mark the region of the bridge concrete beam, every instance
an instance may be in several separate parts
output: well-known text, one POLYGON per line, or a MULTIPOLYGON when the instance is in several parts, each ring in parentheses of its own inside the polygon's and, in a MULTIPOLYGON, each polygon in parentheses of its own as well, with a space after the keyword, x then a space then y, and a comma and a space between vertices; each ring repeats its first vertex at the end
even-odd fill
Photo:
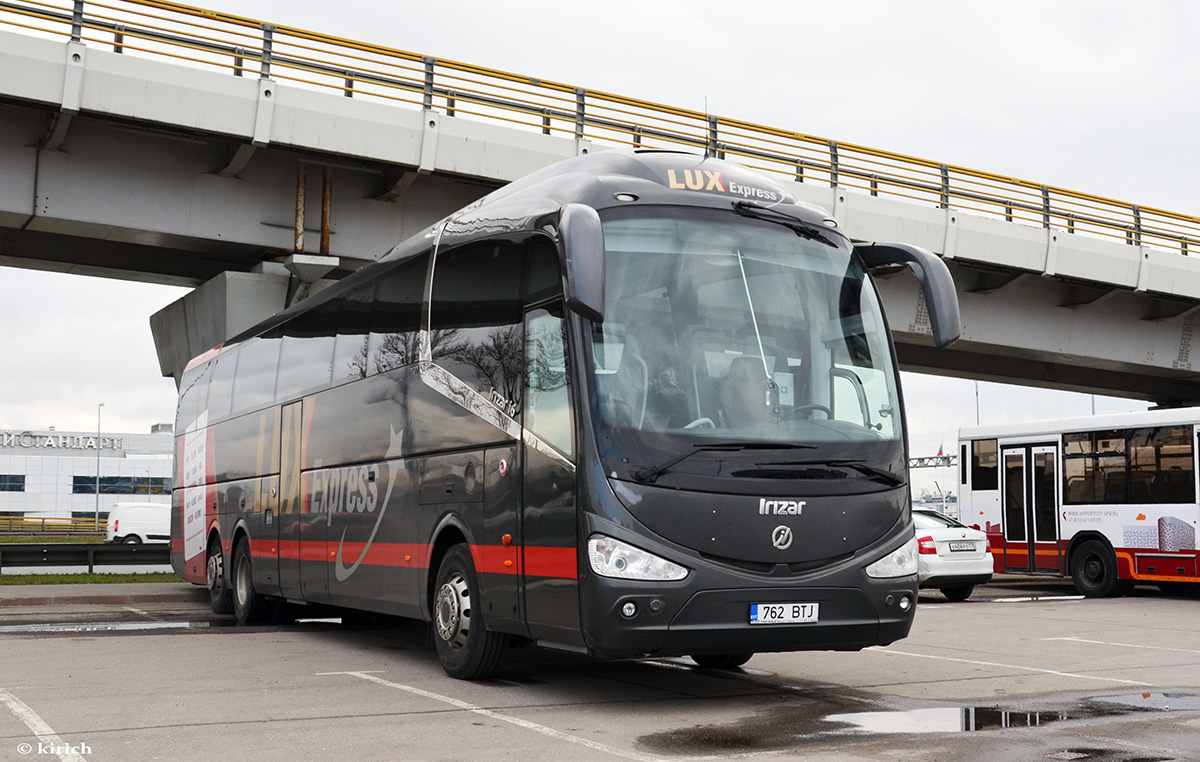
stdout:
MULTIPOLYGON (((204 287, 155 318, 161 366, 171 376, 190 358, 283 306, 287 283, 253 271, 297 253, 293 250, 297 171, 306 162, 330 168, 333 184, 330 254, 343 263, 339 276, 386 253, 393 245, 499 185, 566 157, 599 148, 573 139, 275 82, 250 78, 90 46, 77 61, 78 45, 0 30, 0 264, 31 267, 204 287)), ((1137 397, 1164 402, 1200 402, 1190 344, 1200 293, 1200 260, 1172 252, 1008 221, 1001 215, 875 195, 848 188, 795 182, 795 193, 830 210, 856 241, 907 241, 940 253, 955 275, 963 308, 964 338, 948 351, 933 351, 916 284, 909 275, 879 281, 903 364, 910 369, 1137 397)), ((319 219, 321 172, 309 172, 307 219, 319 219)))
MULTIPOLYGON (((1197 312, 1189 309, 1168 317, 1157 317, 1161 300, 1144 292, 1108 289, 1102 298, 1081 304, 1073 301, 1077 284, 1048 277, 1022 279, 1005 288, 982 292, 969 290, 975 279, 974 266, 955 260, 948 263, 957 286, 964 331, 959 341, 946 350, 934 350, 916 278, 904 273, 877 279, 904 370, 1083 392, 1095 392, 1146 400, 1168 405, 1200 403, 1200 356, 1191 352, 1197 312)), ((1173 300, 1172 306, 1187 306, 1187 302, 1173 300)))

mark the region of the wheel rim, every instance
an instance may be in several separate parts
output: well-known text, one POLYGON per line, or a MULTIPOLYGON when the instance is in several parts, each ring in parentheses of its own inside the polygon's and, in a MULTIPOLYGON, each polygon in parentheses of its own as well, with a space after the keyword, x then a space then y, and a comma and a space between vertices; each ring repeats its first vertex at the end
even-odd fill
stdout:
POLYGON ((1104 569, 1104 563, 1096 554, 1089 554, 1083 561, 1082 567, 1083 575, 1085 582, 1092 586, 1096 586, 1103 581, 1104 569))
POLYGON ((439 638, 452 648, 459 649, 465 646, 469 632, 471 611, 470 604, 470 593, 464 577, 456 572, 439 588, 435 607, 436 613, 435 622, 439 638))
POLYGON ((218 590, 222 576, 223 568, 223 563, 220 551, 216 550, 208 555, 206 573, 208 586, 210 590, 218 590))

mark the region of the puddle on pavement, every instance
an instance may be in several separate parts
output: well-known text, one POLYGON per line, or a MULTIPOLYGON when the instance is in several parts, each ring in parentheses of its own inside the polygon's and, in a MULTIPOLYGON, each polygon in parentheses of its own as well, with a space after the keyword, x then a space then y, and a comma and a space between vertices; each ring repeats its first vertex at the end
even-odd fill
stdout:
POLYGON ((829 713, 830 700, 795 701, 781 700, 779 706, 733 723, 693 727, 647 735, 639 738, 639 746, 659 752, 681 755, 723 753, 740 753, 786 749, 805 741, 843 736, 902 734, 954 733, 1043 726, 1064 721, 1117 716, 1148 712, 1200 710, 1200 695, 1169 693, 1140 693, 1089 698, 1062 709, 1030 711, 1013 710, 1000 707, 939 707, 908 710, 887 710, 829 713))

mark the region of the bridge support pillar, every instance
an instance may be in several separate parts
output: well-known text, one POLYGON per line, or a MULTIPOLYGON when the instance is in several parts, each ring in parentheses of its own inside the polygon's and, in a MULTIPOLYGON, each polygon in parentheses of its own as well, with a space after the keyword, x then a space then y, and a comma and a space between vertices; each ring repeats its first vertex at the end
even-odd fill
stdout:
POLYGON ((150 323, 162 374, 175 379, 177 386, 189 359, 218 345, 284 308, 289 284, 289 273, 283 266, 273 263, 264 263, 259 272, 225 272, 200 286, 190 293, 151 316, 150 323))

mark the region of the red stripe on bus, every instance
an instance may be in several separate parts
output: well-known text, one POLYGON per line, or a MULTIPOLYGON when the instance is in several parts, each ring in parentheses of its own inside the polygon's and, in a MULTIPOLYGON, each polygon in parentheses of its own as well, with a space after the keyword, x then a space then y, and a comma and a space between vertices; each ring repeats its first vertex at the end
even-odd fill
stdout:
POLYGON ((512 545, 472 545, 470 548, 476 568, 481 573, 505 574, 512 575, 520 573, 522 567, 520 548, 512 545))
POLYGON ((573 579, 578 579, 577 549, 573 547, 544 547, 526 546, 524 550, 525 562, 525 574, 533 576, 573 579))
MULTIPOLYGON (((374 542, 368 549, 364 543, 346 542, 341 545, 341 562, 347 566, 357 563, 366 549, 366 556, 361 562, 366 565, 412 568, 422 568, 428 565, 429 546, 415 543, 392 543, 374 542)), ((327 547, 330 562, 337 558, 339 543, 330 541, 327 547)))
MULTIPOLYGON (((517 574, 524 572, 532 576, 571 579, 578 578, 576 548, 524 546, 524 564, 520 546, 472 545, 470 549, 477 570, 482 573, 517 574)), ((267 558, 277 556, 283 559, 332 563, 337 557, 338 543, 321 540, 279 540, 252 540, 250 548, 252 556, 267 558)), ((412 568, 428 568, 431 548, 424 544, 375 542, 367 549, 363 564, 373 566, 412 568)), ((347 542, 342 545, 341 562, 345 565, 355 564, 364 551, 365 543, 347 542)))

